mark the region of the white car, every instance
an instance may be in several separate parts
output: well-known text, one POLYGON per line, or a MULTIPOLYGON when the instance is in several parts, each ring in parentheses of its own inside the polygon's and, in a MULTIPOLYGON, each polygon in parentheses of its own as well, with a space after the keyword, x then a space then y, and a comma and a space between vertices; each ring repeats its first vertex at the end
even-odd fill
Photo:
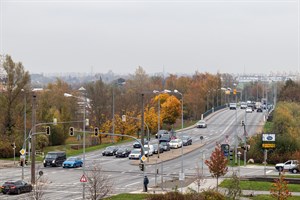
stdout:
POLYGON ((183 144, 181 139, 175 139, 173 140, 172 140, 169 142, 170 148, 178 148, 182 147, 182 143, 183 144))
POLYGON ((131 159, 139 159, 141 156, 141 149, 133 149, 129 155, 128 158, 131 159))
POLYGON ((252 108, 251 107, 247 107, 245 111, 247 113, 252 113, 252 108))
POLYGON ((204 121, 206 120, 201 120, 197 122, 196 127, 199 128, 206 128, 207 126, 206 122, 204 121))

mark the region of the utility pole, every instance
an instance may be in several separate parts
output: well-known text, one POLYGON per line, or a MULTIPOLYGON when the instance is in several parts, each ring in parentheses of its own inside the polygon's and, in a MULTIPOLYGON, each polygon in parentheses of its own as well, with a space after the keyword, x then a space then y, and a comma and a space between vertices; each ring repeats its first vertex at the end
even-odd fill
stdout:
POLYGON ((32 148, 31 163, 31 184, 34 185, 35 185, 35 153, 35 141, 36 125, 35 127, 36 121, 36 95, 37 94, 33 93, 32 113, 32 126, 31 143, 32 148))

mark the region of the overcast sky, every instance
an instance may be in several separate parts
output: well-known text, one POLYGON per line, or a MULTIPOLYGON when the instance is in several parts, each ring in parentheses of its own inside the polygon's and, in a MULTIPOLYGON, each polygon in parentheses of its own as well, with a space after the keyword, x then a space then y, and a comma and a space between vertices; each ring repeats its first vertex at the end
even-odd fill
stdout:
POLYGON ((161 1, 157 0, 119 1, 110 0, 78 1, 52 1, 0 0, 0 10, 1 24, 0 37, 0 54, 10 54, 15 61, 20 61, 30 73, 47 73, 84 72, 105 73, 110 70, 120 74, 133 74, 138 66, 142 66, 147 73, 165 72, 170 73, 185 73, 192 74, 196 71, 216 73, 243 73, 298 72, 298 0, 225 0, 161 1))

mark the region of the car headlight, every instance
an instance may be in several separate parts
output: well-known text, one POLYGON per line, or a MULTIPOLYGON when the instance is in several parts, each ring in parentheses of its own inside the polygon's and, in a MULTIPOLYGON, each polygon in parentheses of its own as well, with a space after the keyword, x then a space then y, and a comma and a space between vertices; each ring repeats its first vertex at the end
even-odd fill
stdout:
POLYGON ((45 159, 44 161, 43 159, 43 163, 46 163, 45 159))
POLYGON ((52 162, 54 165, 55 161, 55 160, 53 160, 52 162))

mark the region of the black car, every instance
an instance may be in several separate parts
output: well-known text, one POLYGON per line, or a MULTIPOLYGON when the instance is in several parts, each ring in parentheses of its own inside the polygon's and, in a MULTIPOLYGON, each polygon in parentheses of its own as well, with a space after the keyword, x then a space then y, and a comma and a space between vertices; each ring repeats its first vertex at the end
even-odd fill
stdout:
POLYGON ((1 188, 3 194, 20 194, 26 192, 31 192, 32 190, 32 185, 21 180, 17 180, 19 181, 8 181, 3 184, 1 188))
POLYGON ((115 155, 118 149, 118 147, 116 146, 108 146, 110 147, 106 147, 104 151, 102 153, 103 156, 111 156, 115 155))
POLYGON ((120 147, 117 151, 115 156, 118 157, 128 157, 131 152, 131 150, 129 148, 125 147, 120 147))
POLYGON ((158 150, 159 148, 159 153, 163 153, 164 152, 164 148, 162 144, 157 145, 159 144, 153 144, 154 151, 153 152, 154 154, 158 154, 158 150))
MULTIPOLYGON (((140 145, 141 140, 140 139, 138 143, 136 140, 133 144, 133 148, 141 148, 141 143, 140 145)), ((148 144, 148 140, 146 139, 144 139, 144 145, 148 144)))
POLYGON ((50 166, 54 167, 58 166, 62 166, 63 163, 66 159, 66 152, 62 151, 54 151, 52 152, 48 152, 43 161, 44 168, 45 167, 50 166))
POLYGON ((189 136, 182 136, 183 147, 184 146, 192 145, 192 138, 189 136))
POLYGON ((169 142, 164 142, 166 141, 160 143, 162 146, 165 152, 166 151, 170 151, 170 147, 169 142))

